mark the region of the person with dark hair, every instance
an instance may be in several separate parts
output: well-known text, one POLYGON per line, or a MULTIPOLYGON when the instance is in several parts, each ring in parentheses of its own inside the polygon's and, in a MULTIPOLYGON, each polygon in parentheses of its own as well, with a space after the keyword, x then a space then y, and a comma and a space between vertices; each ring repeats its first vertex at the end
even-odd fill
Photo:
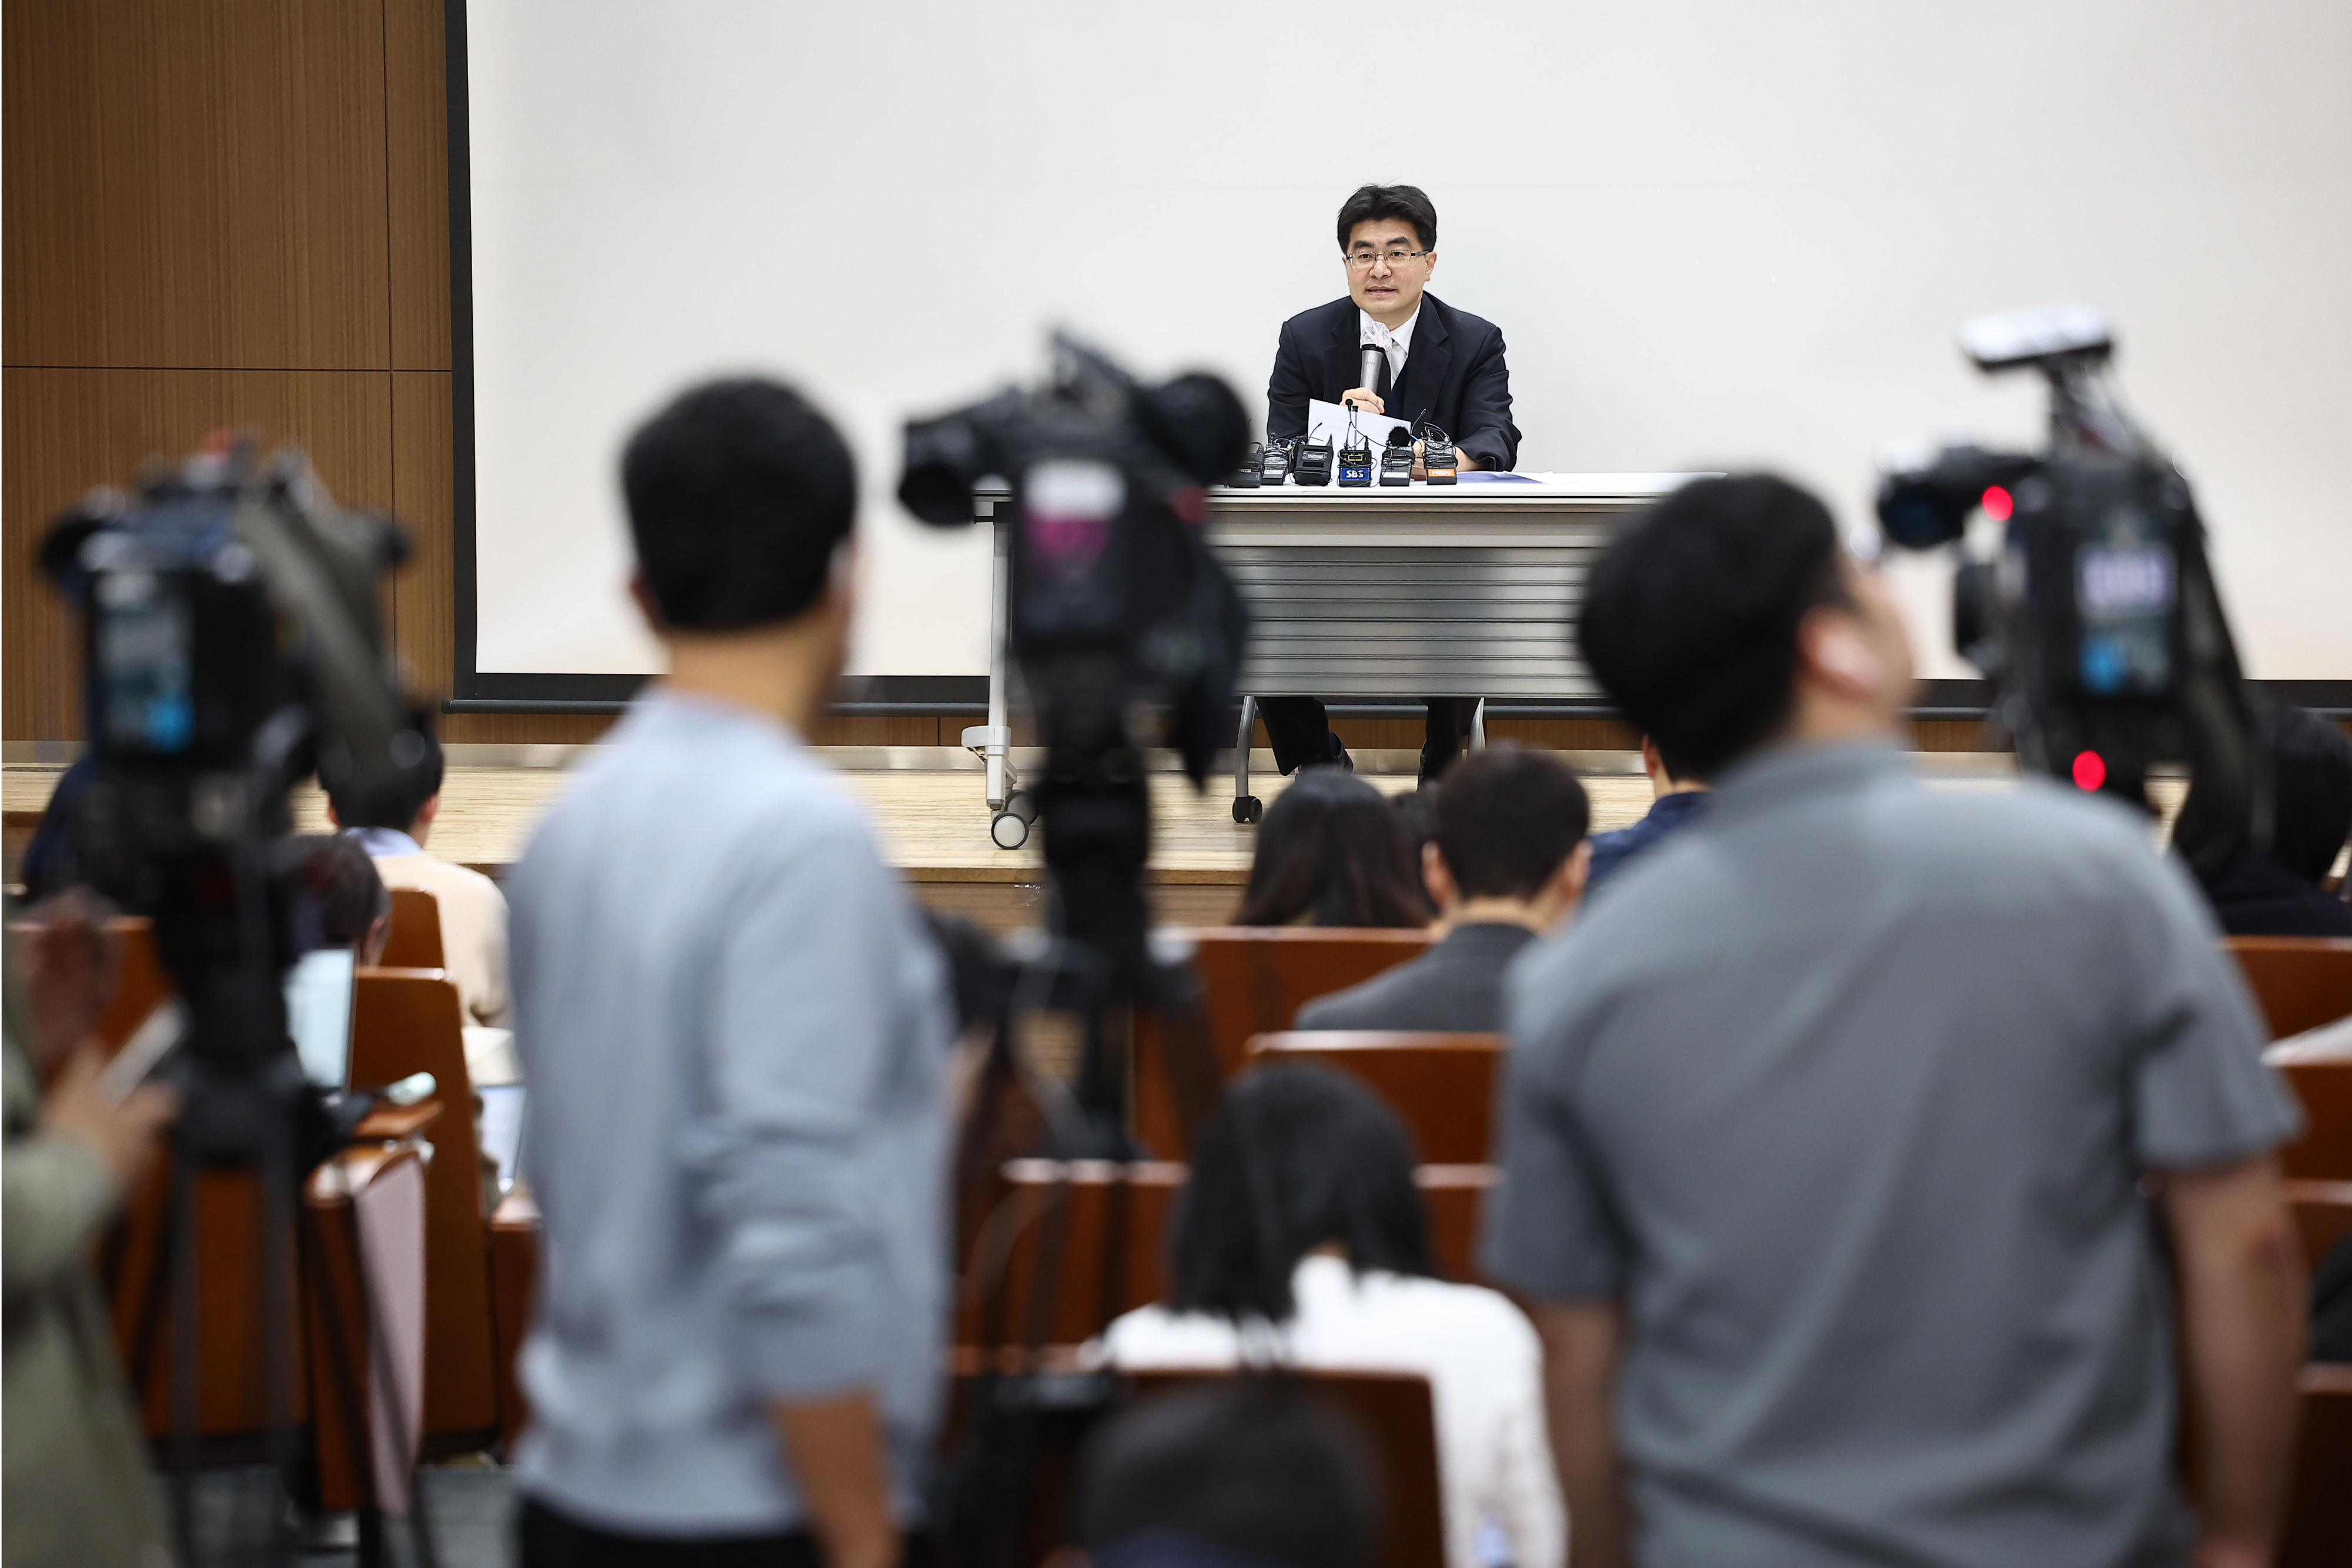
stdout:
POLYGON ((1781 479, 1748 475, 1689 484, 1621 530, 1590 576, 1580 638, 1588 664, 1627 718, 1716 789, 1708 811, 1511 973, 1497 1191, 1484 1210, 1486 1272, 1529 1301, 1546 1346, 1553 1430, 1580 1568, 1615 1563, 2167 1563, 2267 1562, 2290 1448, 2304 1330, 2297 1247, 2272 1153, 2298 1125, 2294 1102, 2261 1057, 2266 1032, 2189 880, 2151 848, 2144 815, 2041 779, 2000 791, 1929 789, 1896 747, 1914 681, 1906 631, 1878 573, 1845 551, 1825 507, 1781 479), (2199 1511, 2193 1522, 2179 1497, 2176 1413, 2198 1411, 2199 1511))
POLYGON ((1076 1488, 1077 1542, 1094 1568, 1369 1568, 1377 1560, 1383 1514, 1378 1460, 1367 1437, 1353 1423, 1303 1388, 1255 1377, 1171 1390, 1124 1412, 1090 1436, 1080 1458, 1076 1488))
POLYGON ((425 747, 424 764, 413 773, 415 787, 410 796, 386 809, 367 810, 349 796, 330 789, 329 819, 364 847, 386 886, 432 893, 437 907, 446 971, 458 988, 469 1024, 502 1028, 509 1023, 509 909, 498 883, 478 871, 435 857, 425 849, 440 808, 445 771, 444 752, 428 722, 420 717, 414 732, 425 747))
POLYGON ((1707 786, 1703 779, 1690 772, 1687 766, 1668 758, 1654 737, 1644 736, 1640 752, 1654 791, 1654 803, 1642 820, 1626 827, 1593 835, 1591 869, 1586 886, 1588 896, 1648 851, 1699 819, 1707 804, 1707 786))
POLYGON ((1582 786, 1566 765, 1549 753, 1524 750, 1506 741, 1466 758, 1433 792, 1433 837, 1423 852, 1422 874, 1447 934, 1430 952, 1353 987, 1310 1001, 1300 1009, 1294 1027, 1300 1030, 1386 1030, 1492 1033, 1502 1030, 1501 981, 1511 960, 1576 906, 1586 883, 1590 805, 1582 786))
MULTIPOLYGON (((1511 420, 1511 398, 1503 337, 1495 325, 1425 293, 1436 264, 1437 216, 1430 198, 1415 186, 1367 184, 1352 193, 1339 210, 1336 232, 1349 295, 1289 319, 1282 327, 1268 390, 1268 439, 1302 438, 1308 431, 1309 402, 1347 402, 1406 422, 1417 432, 1431 423, 1454 439, 1460 468, 1510 471, 1516 465, 1520 433, 1511 420), (1381 350, 1372 386, 1361 382, 1366 349, 1381 350)), ((1280 772, 1347 757, 1320 701, 1312 696, 1262 697, 1259 706, 1280 772)), ((1429 697, 1421 777, 1433 782, 1460 753, 1475 714, 1475 699, 1429 697)))
POLYGON ((2266 851, 2244 844, 2199 852, 2221 836, 2199 789, 2193 785, 2176 824, 2172 845, 2191 864, 2224 931, 2234 936, 2352 936, 2352 906, 2322 885, 2352 832, 2352 742, 2335 723, 2305 708, 2274 705, 2261 714, 2261 736, 2268 755, 2274 808, 2271 843, 2266 851))
POLYGON ((1321 767, 1304 773, 1274 800, 1260 825, 1249 881, 1234 924, 1247 926, 1298 925, 1345 927, 1418 927, 1428 924, 1431 913, 1418 886, 1408 831, 1402 820, 1373 786, 1344 770, 1321 767))
POLYGON ((373 965, 380 956, 389 934, 391 894, 370 854, 352 835, 311 835, 297 840, 302 883, 317 922, 316 946, 351 949, 362 966, 373 965))
POLYGON ((1115 1320, 1098 1345, 1103 1361, 1125 1370, 1226 1368, 1246 1362, 1417 1374, 1429 1379, 1435 1416, 1449 1564, 1468 1568, 1495 1560, 1488 1548, 1499 1544, 1513 1563, 1557 1563, 1564 1527, 1545 1430, 1538 1343, 1524 1314, 1496 1291, 1436 1280, 1410 1135, 1393 1112, 1360 1082, 1318 1065, 1262 1067, 1232 1082, 1195 1143, 1191 1175, 1171 1225, 1169 1300, 1115 1320))
POLYGON ((761 1563, 881 1568, 898 1563, 936 1420, 946 1299, 944 1076, 951 1030, 944 967, 903 885, 884 862, 865 814, 803 740, 837 680, 850 635, 855 469, 841 436, 801 395, 773 382, 735 379, 691 388, 647 421, 628 442, 621 470, 638 564, 633 588, 667 664, 540 825, 511 878, 518 1051, 531 1088, 527 1174, 542 1215, 540 1307, 520 1364, 533 1417, 517 1454, 524 1566, 761 1563))

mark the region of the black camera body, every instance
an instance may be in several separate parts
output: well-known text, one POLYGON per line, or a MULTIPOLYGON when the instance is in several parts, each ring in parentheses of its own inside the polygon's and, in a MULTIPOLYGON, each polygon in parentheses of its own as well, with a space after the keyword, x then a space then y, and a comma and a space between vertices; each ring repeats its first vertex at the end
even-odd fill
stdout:
POLYGON ((1010 481, 1012 518, 1009 642, 1036 715, 1048 761, 1035 800, 1065 933, 1104 947, 1121 974, 1143 967, 1146 928, 1140 882, 1150 839, 1145 748, 1153 709, 1167 713, 1167 732, 1196 788, 1204 780, 1227 723, 1248 626, 1243 601, 1203 538, 1208 486, 1231 472, 1248 444, 1245 413, 1229 387, 1203 374, 1143 387, 1099 354, 1057 336, 1053 380, 1036 392, 1012 391, 953 413, 908 424, 900 499, 921 519, 940 527, 970 523, 973 487, 992 475, 1010 481))
POLYGON ((152 916, 158 954, 188 1006, 181 1141, 198 1157, 234 1164, 254 1154, 266 1103, 283 1103, 299 1084, 279 983, 300 949, 289 790, 311 773, 362 803, 404 800, 425 751, 382 641, 377 596, 380 579, 405 552, 389 520, 336 507, 298 453, 281 452, 265 465, 242 443, 203 452, 175 470, 157 471, 134 497, 100 490, 55 522, 41 549, 42 565, 82 608, 86 723, 95 775, 79 800, 72 830, 80 878, 130 911, 152 916))
POLYGON ((2253 706, 2206 555, 2204 529, 2187 480, 2124 413, 2103 378, 2113 339, 2096 312, 2070 307, 1985 319, 1963 329, 1963 347, 1984 371, 2033 368, 2050 382, 2050 444, 2041 452, 1998 451, 1963 443, 1891 463, 1882 474, 1876 508, 1886 538, 1909 550, 1963 546, 1953 586, 1956 650, 1998 686, 1992 716, 2014 741, 2024 766, 2144 803, 2150 765, 2183 761, 2238 831, 2228 842, 2267 842, 2269 801, 2253 706), (1962 542, 1979 512, 2002 526, 1998 550, 1969 558, 1962 542))

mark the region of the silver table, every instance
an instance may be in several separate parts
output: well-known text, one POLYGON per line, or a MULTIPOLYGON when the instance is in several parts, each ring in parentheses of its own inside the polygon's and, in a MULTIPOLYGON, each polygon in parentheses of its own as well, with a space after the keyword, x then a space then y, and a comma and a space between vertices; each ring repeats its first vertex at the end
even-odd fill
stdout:
MULTIPOLYGON (((1255 624, 1240 685, 1244 695, 1235 750, 1235 821, 1255 821, 1260 810, 1248 788, 1249 741, 1258 696, 1576 699, 1600 695, 1568 633, 1591 562, 1623 518, 1692 477, 1682 474, 1578 474, 1441 486, 1213 490, 1209 538, 1249 602, 1255 624)), ((964 729, 962 743, 984 758, 994 841, 1018 848, 1034 814, 1019 796, 1009 756, 1005 642, 1010 534, 1000 526, 995 534, 988 725, 964 729)), ((976 495, 976 511, 999 522, 1002 490, 976 495)), ((1472 740, 1483 739, 1483 700, 1472 740)))

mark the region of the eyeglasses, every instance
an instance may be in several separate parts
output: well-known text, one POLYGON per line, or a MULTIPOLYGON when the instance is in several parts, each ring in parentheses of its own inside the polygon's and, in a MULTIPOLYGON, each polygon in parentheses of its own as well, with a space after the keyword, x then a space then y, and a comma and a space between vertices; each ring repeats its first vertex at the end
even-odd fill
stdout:
POLYGON ((1398 249, 1391 249, 1383 253, 1365 251, 1349 253, 1345 259, 1349 267, 1360 270, 1369 268, 1376 259, 1383 259, 1392 267, 1402 267, 1407 262, 1426 256, 1430 252, 1398 249))

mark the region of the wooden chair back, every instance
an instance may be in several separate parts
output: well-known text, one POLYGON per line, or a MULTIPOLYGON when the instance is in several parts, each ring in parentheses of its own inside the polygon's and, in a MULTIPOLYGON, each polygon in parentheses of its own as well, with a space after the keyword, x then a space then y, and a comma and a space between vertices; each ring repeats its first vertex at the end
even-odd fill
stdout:
POLYGON ((424 1258, 390 1254, 401 1233, 422 1249, 425 1166, 418 1144, 406 1142, 347 1148, 321 1165, 306 1184, 303 1198, 318 1262, 305 1275, 305 1321, 309 1325, 309 1371, 315 1396, 314 1441, 322 1507, 331 1511, 366 1510, 406 1512, 420 1437, 422 1351, 420 1341, 424 1258), (381 1230, 368 1241, 362 1238, 362 1208, 371 1209, 381 1230))
POLYGON ((1441 1164, 1418 1166, 1415 1176, 1428 1218, 1431 1245, 1442 1276, 1458 1283, 1482 1282, 1475 1258, 1484 1205, 1502 1177, 1498 1167, 1483 1164, 1441 1164))
POLYGON ((2352 1182, 2352 1056, 2328 1059, 2283 1061, 2278 1065, 2303 1107, 2306 1125, 2301 1136, 2280 1151, 2281 1166, 2289 1178, 2320 1182, 2352 1182))
POLYGON ((2298 1383, 2298 1431, 2283 1531, 2275 1561, 2276 1568, 2341 1568, 2352 1542, 2352 1365, 2309 1364, 2303 1368, 2298 1383))
POLYGON ((382 967, 437 969, 445 967, 446 959, 436 896, 427 890, 397 887, 391 889, 391 914, 385 947, 379 961, 382 967))
POLYGON ((541 1216, 528 1186, 519 1181, 503 1197, 491 1216, 489 1247, 502 1452, 509 1456, 530 1415, 517 1373, 520 1348, 530 1328, 535 1298, 540 1249, 541 1216))
MULTIPOLYGON (((1432 1391, 1425 1377, 1406 1374, 1315 1370, 1295 1375, 1306 1390, 1355 1424, 1368 1439, 1383 1472, 1386 1528, 1375 1561, 1381 1568, 1434 1568, 1446 1561, 1444 1517, 1432 1391)), ((1156 1372, 1133 1375, 1131 1383, 1139 1402, 1175 1390, 1230 1380, 1231 1374, 1156 1372)))
POLYGON ((2352 1181, 2315 1181, 2289 1179, 2285 1184, 2286 1196, 2296 1227, 2307 1269, 2313 1269, 2352 1232, 2352 1181))
POLYGON ((2273 1039, 2284 1039, 2352 1014, 2352 937, 2241 937, 2226 939, 2267 1019, 2273 1039))
POLYGON ((1248 1043, 1252 1066, 1281 1061, 1318 1063, 1360 1079, 1395 1111, 1413 1135, 1421 1161, 1438 1164, 1478 1164, 1490 1158, 1496 1084, 1507 1051, 1504 1038, 1495 1034, 1384 1031, 1306 1031, 1261 1034, 1248 1043))
POLYGON ((474 1450, 494 1442, 500 1424, 480 1155, 462 1034, 463 1012, 457 986, 439 971, 375 968, 357 972, 350 1082, 359 1088, 386 1084, 421 1071, 433 1073, 445 1111, 425 1134, 434 1150, 427 1172, 425 1448, 428 1458, 474 1450))
MULTIPOLYGON (((1356 984, 1423 954, 1433 941, 1426 930, 1296 927, 1217 927, 1187 931, 1202 991, 1208 1030, 1221 1074, 1228 1078, 1244 1069, 1252 1036, 1288 1030, 1300 1005, 1356 984)), ((1189 1151, 1182 1121, 1171 1083, 1167 1042, 1159 1019, 1145 1014, 1137 1020, 1134 1054, 1134 1130, 1146 1149, 1161 1158, 1181 1158, 1189 1151)))
POLYGON ((1167 1295, 1166 1249, 1169 1222, 1186 1176, 1183 1166, 1163 1163, 1024 1159, 1008 1162, 1003 1168, 1010 1191, 984 1226, 957 1296, 956 1344, 986 1348, 1077 1345, 1101 1333, 1118 1315, 1167 1295))
POLYGON ((115 917, 106 926, 116 960, 113 989, 94 1030, 103 1042, 110 1056, 126 1042, 159 1003, 176 993, 176 983, 162 966, 151 921, 144 917, 115 917))

